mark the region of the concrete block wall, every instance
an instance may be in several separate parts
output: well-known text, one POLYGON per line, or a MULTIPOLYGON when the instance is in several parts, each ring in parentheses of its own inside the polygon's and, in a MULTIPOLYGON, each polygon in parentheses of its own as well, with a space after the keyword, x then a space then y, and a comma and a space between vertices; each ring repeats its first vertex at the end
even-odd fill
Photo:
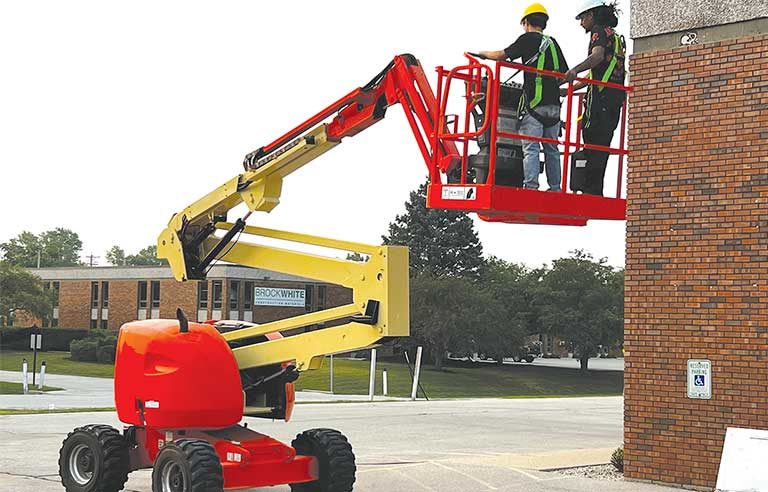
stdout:
POLYGON ((726 427, 768 428, 768 360, 768 34, 668 49, 656 49, 631 56, 630 68, 635 92, 631 99, 629 130, 631 157, 628 176, 625 336, 625 473, 628 478, 707 488, 715 485, 726 427), (687 399, 687 359, 712 360, 712 400, 687 399))

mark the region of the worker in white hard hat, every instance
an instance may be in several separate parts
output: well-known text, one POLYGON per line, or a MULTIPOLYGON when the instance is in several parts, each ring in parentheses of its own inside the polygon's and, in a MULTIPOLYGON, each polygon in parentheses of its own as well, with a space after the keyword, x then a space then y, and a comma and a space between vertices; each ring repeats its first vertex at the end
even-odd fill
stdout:
MULTIPOLYGON (((541 3, 534 3, 527 7, 521 17, 520 23, 525 33, 504 50, 479 52, 480 57, 488 59, 513 61, 520 58, 524 64, 533 68, 564 73, 569 68, 560 47, 555 39, 543 33, 549 18, 546 8, 541 3)), ((557 140, 559 136, 560 126, 560 114, 559 79, 528 72, 524 73, 523 94, 518 112, 522 116, 518 130, 520 134, 557 140)), ((540 152, 544 151, 546 175, 550 191, 561 191, 561 179, 560 156, 557 145, 527 140, 523 140, 523 188, 539 190, 540 152)))
MULTIPOLYGON (((587 78, 623 85, 625 78, 625 66, 626 46, 624 37, 616 33, 614 29, 618 23, 618 11, 615 3, 602 0, 584 0, 577 12, 576 19, 590 36, 588 56, 585 60, 566 73, 565 78, 567 82, 573 81, 582 71, 591 70, 587 78)), ((618 125, 626 94, 623 90, 589 84, 585 101, 584 116, 582 120, 583 136, 584 143, 610 147, 615 130, 618 125)), ((604 176, 609 153, 585 148, 586 164, 584 181, 580 186, 578 180, 572 179, 572 190, 589 194, 602 196, 604 176)), ((573 88, 578 90, 587 84, 577 83, 573 88)))

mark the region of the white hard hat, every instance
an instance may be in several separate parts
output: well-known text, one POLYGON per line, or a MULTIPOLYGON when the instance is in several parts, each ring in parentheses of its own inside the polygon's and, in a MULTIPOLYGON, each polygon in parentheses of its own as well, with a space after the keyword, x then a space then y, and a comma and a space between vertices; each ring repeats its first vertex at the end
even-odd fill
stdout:
POLYGON ((610 5, 608 1, 602 0, 583 0, 579 9, 576 16, 576 20, 579 20, 582 15, 588 11, 598 7, 610 5))

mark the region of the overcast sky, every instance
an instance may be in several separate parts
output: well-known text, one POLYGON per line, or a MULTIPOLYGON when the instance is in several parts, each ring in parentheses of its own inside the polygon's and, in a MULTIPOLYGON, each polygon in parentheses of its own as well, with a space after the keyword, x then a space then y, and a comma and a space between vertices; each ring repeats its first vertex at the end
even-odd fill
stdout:
MULTIPOLYGON (((242 156, 276 138, 379 72, 396 54, 408 52, 419 58, 431 82, 435 83, 434 66, 450 67, 463 63, 463 51, 503 49, 521 34, 519 18, 528 1, 426 2, 395 0, 380 4, 354 2, 160 1, 96 1, 3 2, 0 8, 0 55, 5 74, 0 81, 0 177, 0 242, 27 230, 36 233, 57 227, 71 228, 82 237, 85 255, 92 253, 105 265, 104 252, 115 243, 131 253, 154 242, 172 214, 242 171, 242 156)), ((250 224, 377 244, 396 214, 403 212, 408 193, 426 179, 426 168, 400 107, 391 107, 384 120, 285 179, 280 205, 271 213, 251 217, 250 224)), ((475 221, 486 254, 534 266, 583 248, 619 267, 624 263, 624 222, 593 222, 582 228, 493 224, 475 221)), ((552 15, 547 32, 558 39, 571 66, 585 58, 588 39, 574 19, 575 0, 544 0, 552 15)), ((623 0, 621 32, 628 36, 629 1, 623 0)))

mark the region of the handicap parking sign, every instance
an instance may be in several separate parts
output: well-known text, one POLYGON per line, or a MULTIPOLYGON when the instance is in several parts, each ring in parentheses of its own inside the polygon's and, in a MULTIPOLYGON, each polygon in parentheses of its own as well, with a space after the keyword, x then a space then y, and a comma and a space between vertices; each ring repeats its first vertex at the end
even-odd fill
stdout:
POLYGON ((701 399, 710 399, 712 396, 711 361, 704 359, 690 359, 687 364, 688 374, 687 394, 688 398, 701 399))

